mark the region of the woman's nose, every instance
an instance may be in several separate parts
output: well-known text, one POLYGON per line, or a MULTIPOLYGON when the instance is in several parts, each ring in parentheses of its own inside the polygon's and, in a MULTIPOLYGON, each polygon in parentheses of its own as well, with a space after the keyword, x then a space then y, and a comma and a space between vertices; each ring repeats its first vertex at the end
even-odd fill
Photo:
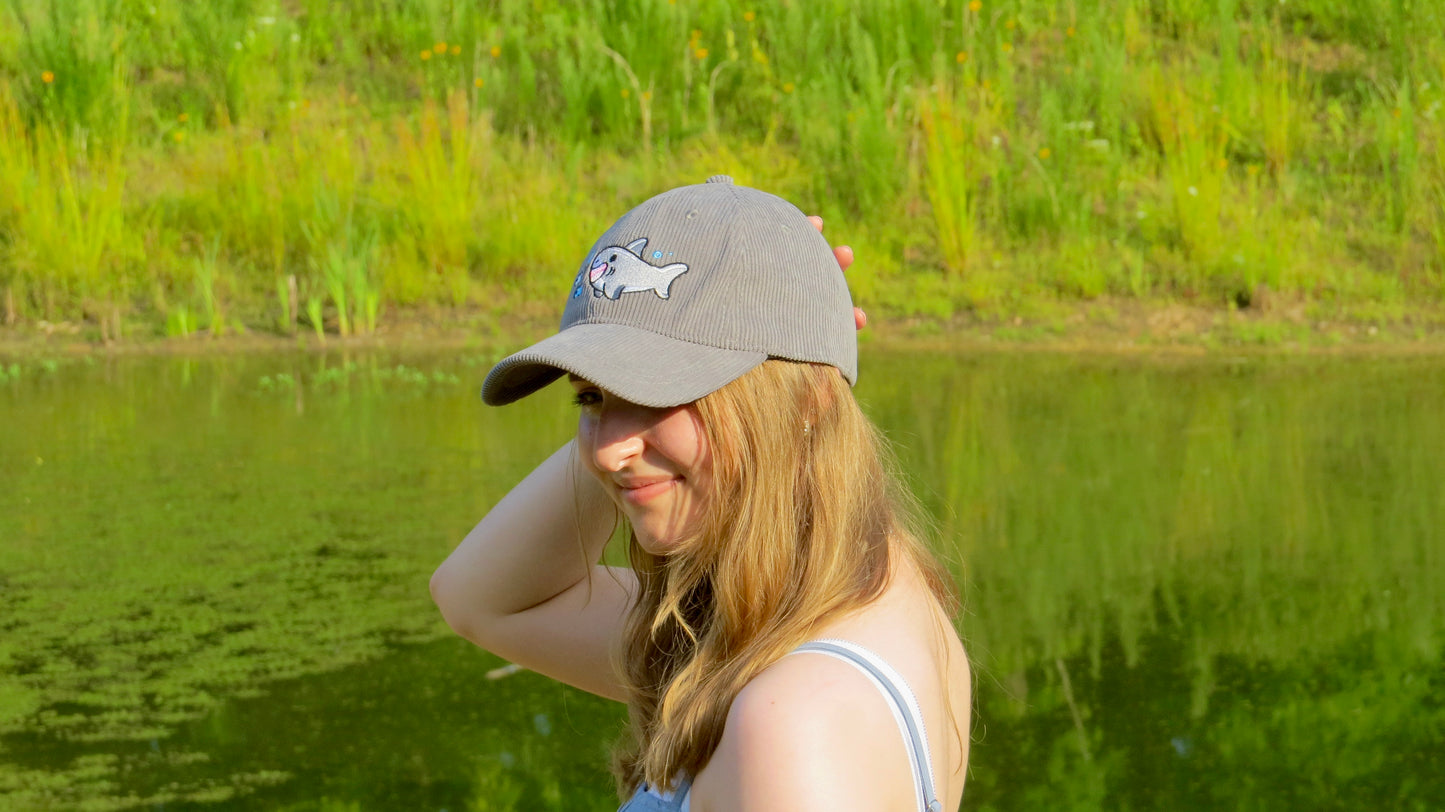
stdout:
POLYGON ((608 405, 598 414, 594 437, 595 441, 594 456, 598 468, 607 472, 617 472, 641 454, 644 446, 643 434, 646 428, 646 421, 642 419, 641 410, 632 408, 627 405, 608 405))

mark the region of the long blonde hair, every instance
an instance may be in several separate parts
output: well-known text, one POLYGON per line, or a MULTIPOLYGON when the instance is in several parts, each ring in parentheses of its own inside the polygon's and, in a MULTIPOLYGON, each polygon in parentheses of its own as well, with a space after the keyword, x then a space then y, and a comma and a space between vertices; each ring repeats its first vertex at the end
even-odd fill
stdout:
POLYGON ((913 562, 950 616, 957 606, 951 579, 920 543, 912 500, 893 474, 886 442, 859 408, 841 374, 830 366, 771 360, 695 403, 711 452, 713 484, 700 525, 664 556, 648 554, 633 539, 628 551, 642 587, 639 598, 627 619, 618 666, 628 692, 633 741, 618 748, 614 765, 621 795, 628 795, 643 781, 666 788, 679 773, 697 775, 718 745, 732 700, 752 678, 812 635, 820 623, 879 598, 889 582, 891 554, 913 562))

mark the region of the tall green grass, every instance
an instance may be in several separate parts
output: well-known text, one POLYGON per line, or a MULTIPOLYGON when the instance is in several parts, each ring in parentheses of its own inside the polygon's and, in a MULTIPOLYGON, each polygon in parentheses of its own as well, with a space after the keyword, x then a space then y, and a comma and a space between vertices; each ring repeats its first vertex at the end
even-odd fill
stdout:
POLYGON ((978 143, 979 117, 954 100, 949 90, 942 88, 919 109, 925 143, 925 188, 937 233, 936 239, 946 270, 959 275, 967 274, 970 263, 979 263, 978 202, 980 182, 984 176, 985 151, 978 143))
MULTIPOLYGON (((9 206, 0 207, 7 320, 112 320, 158 331, 174 307, 197 308, 185 268, 212 239, 233 324, 289 332, 302 322, 339 332, 341 312, 323 269, 334 266, 332 238, 311 239, 322 184, 373 238, 366 275, 382 306, 508 307, 566 277, 597 226, 649 194, 720 170, 782 193, 831 220, 830 233, 860 247, 860 292, 877 291, 883 313, 1006 318, 1053 302, 1108 296, 1243 308, 1269 297, 1350 309, 1439 301, 1445 276, 1437 165, 1445 59, 1445 8, 1416 0, 1121 0, 1098 6, 1019 0, 951 0, 927 4, 834 0, 826 10, 731 1, 597 0, 553 10, 520 0, 474 4, 229 0, 219 3, 11 0, 0 14, 0 66, 9 206), (56 235, 82 232, 94 262, 68 260, 56 235), (899 290, 925 291, 935 302, 911 303, 899 290), (76 202, 36 208, 21 198, 76 202)), ((348 299, 347 330, 367 319, 348 299)))
MULTIPOLYGON (((1440 148, 1437 141, 1428 177, 1428 200, 1423 208, 1425 225, 1433 241, 1436 264, 1436 280, 1445 293, 1445 149, 1440 148)), ((1435 132, 1445 135, 1445 127, 1439 127, 1435 132)))
MULTIPOLYGON (((0 243, 0 280, 6 287, 7 303, 12 302, 17 288, 41 318, 63 318, 76 311, 99 322, 102 339, 118 338, 121 331, 121 310, 128 292, 137 247, 134 235, 127 232, 124 202, 127 169, 121 154, 122 137, 93 141, 68 138, 49 122, 30 128, 23 124, 8 93, 0 87, 0 177, 9 195, 7 238, 0 243)), ((124 114, 117 126, 124 133, 124 114)))
POLYGON ((473 215, 478 202, 479 181, 490 158, 491 129, 485 118, 475 117, 465 95, 455 91, 449 94, 444 115, 433 102, 425 105, 415 134, 411 125, 401 124, 398 140, 405 174, 396 179, 397 206, 406 207, 405 225, 396 238, 404 245, 414 237, 416 258, 424 264, 423 272, 413 276, 431 284, 399 298, 404 302, 413 301, 438 291, 456 305, 464 304, 469 293, 469 269, 482 228, 473 215))

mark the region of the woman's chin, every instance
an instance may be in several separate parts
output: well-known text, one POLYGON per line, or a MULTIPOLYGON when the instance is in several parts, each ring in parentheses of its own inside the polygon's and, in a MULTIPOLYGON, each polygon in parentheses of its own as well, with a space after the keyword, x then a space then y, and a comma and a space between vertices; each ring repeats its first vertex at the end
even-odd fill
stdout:
POLYGON ((652 555, 659 556, 664 556, 675 552, 682 538, 682 534, 670 528, 655 528, 634 523, 632 528, 638 544, 643 550, 652 555))
POLYGON ((659 511, 627 510, 624 504, 624 512, 640 547, 648 553, 657 556, 664 556, 676 552, 678 547, 696 530, 695 524, 699 519, 694 515, 680 517, 659 511))
POLYGON ((676 547, 676 539, 670 537, 658 538, 642 532, 636 532, 638 544, 645 552, 655 556, 664 556, 670 554, 676 547))

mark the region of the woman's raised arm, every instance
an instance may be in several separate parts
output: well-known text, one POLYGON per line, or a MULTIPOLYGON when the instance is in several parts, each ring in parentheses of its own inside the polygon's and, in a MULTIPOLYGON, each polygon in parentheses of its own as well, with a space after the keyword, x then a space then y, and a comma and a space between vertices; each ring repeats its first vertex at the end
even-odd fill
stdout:
POLYGON ((451 628, 477 645, 523 666, 601 696, 623 699, 611 660, 612 647, 621 635, 625 615, 638 586, 632 570, 597 565, 601 552, 616 523, 617 512, 605 492, 581 464, 573 440, 554 453, 493 507, 435 572, 430 582, 431 594, 451 628))

